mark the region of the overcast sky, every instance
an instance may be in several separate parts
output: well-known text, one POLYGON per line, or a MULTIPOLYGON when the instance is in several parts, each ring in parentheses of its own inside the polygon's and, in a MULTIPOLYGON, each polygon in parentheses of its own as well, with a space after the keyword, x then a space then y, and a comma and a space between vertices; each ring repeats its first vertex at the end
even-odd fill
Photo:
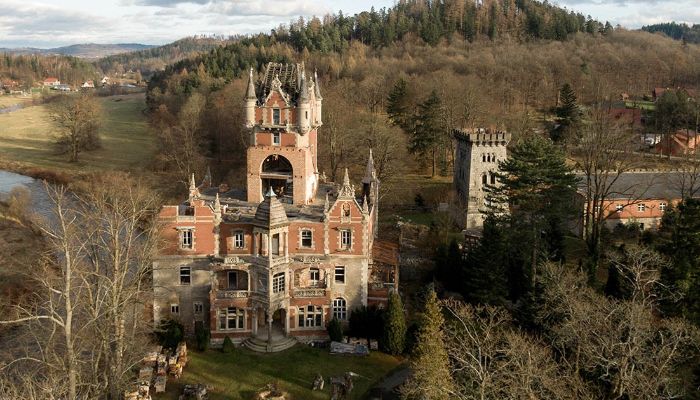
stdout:
MULTIPOLYGON (((265 32, 300 15, 308 16, 315 15, 320 16, 342 10, 346 15, 369 9, 372 5, 378 8, 394 5, 394 0, 96 0, 0 0, 0 47, 54 47, 79 43, 123 43, 164 44, 186 36, 201 34, 217 34, 226 35, 265 32)), ((554 0, 554 2, 598 19, 632 28, 637 28, 646 24, 673 20, 691 23, 700 23, 700 0, 554 0)))

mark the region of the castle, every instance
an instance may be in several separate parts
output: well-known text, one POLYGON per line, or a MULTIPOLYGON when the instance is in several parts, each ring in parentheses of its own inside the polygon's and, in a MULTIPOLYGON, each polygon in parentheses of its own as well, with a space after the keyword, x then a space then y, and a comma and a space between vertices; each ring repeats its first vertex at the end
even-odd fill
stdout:
POLYGON ((498 162, 507 159, 507 146, 511 138, 510 133, 488 129, 480 128, 473 130, 453 130, 453 136, 456 143, 455 164, 453 180, 457 197, 457 221, 466 230, 483 228, 484 216, 483 211, 485 207, 485 186, 497 184, 495 173, 498 169, 498 162))
POLYGON ((226 336, 255 350, 274 351, 288 347, 296 341, 327 339, 326 325, 333 317, 346 322, 352 309, 359 306, 386 303, 389 293, 397 284, 397 263, 384 263, 374 256, 377 226, 379 184, 370 150, 361 190, 355 191, 346 168, 342 184, 326 182, 318 170, 318 130, 322 125, 322 98, 317 76, 306 76, 303 64, 269 64, 256 83, 251 69, 244 102, 246 126, 250 132, 247 154, 247 189, 223 191, 215 187, 197 187, 193 176, 190 183, 189 198, 180 205, 164 206, 161 211, 162 235, 167 245, 153 264, 154 320, 177 319, 190 334, 197 325, 210 329, 212 344, 221 344, 226 336))

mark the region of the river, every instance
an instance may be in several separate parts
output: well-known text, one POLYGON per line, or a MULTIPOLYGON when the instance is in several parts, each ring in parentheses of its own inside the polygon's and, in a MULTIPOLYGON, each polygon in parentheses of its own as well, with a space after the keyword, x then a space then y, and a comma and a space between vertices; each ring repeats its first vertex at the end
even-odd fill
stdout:
POLYGON ((25 187, 31 192, 31 210, 45 216, 50 213, 52 203, 47 193, 43 182, 27 176, 7 171, 0 170, 0 199, 5 199, 14 187, 25 187))

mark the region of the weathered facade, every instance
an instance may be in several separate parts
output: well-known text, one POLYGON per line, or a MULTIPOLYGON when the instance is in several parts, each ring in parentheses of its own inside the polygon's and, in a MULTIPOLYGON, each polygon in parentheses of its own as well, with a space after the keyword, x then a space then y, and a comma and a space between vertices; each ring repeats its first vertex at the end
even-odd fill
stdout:
POLYGON ((454 175, 453 180, 456 193, 456 219, 464 229, 478 229, 483 226, 484 216, 482 212, 485 205, 485 188, 487 184, 496 185, 496 178, 495 173, 498 168, 498 162, 507 159, 507 146, 511 138, 509 133, 480 128, 472 131, 460 130, 454 130, 453 134, 456 144, 454 175))
POLYGON ((267 339, 268 349, 274 337, 293 338, 304 341, 326 338, 326 323, 333 317, 346 321, 353 307, 370 304, 383 304, 397 282, 396 265, 373 262, 373 251, 377 229, 378 196, 379 186, 370 152, 362 189, 356 192, 346 171, 341 185, 324 181, 317 168, 317 134, 321 124, 321 96, 317 78, 306 77, 303 65, 284 65, 271 63, 256 85, 251 70, 245 102, 246 125, 250 130, 250 145, 247 152, 247 190, 220 191, 214 187, 196 187, 193 176, 188 200, 182 204, 163 207, 160 217, 164 225, 163 234, 168 246, 154 263, 155 321, 170 318, 179 319, 190 333, 198 322, 210 329, 213 344, 221 343, 226 336, 237 342, 258 338, 267 339))

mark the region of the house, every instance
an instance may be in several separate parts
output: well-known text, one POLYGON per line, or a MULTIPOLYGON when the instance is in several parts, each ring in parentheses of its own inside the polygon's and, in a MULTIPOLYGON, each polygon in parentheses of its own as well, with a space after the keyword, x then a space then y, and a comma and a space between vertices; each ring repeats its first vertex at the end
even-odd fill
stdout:
POLYGON ((658 87, 653 89, 652 93, 653 101, 655 101, 663 95, 667 91, 672 90, 683 91, 687 94, 689 98, 698 99, 697 94, 698 96, 697 90, 693 89, 685 88, 681 87, 673 88, 668 88, 658 87))
POLYGON ((261 79, 256 83, 251 70, 244 102, 245 124, 251 135, 247 155, 247 187, 228 190, 223 186, 210 187, 211 177, 197 187, 193 176, 190 182, 189 198, 181 204, 164 206, 160 212, 161 234, 167 246, 153 262, 154 316, 155 322, 171 318, 180 321, 189 335, 199 326, 210 329, 212 344, 221 344, 225 337, 259 351, 278 351, 301 341, 327 340, 326 324, 333 318, 346 322, 354 308, 365 305, 385 305, 398 282, 397 247, 378 245, 377 230, 379 184, 370 150, 365 175, 359 190, 351 183, 347 169, 341 184, 326 182, 317 169, 317 136, 321 125, 322 99, 317 77, 307 77, 303 64, 283 64, 269 63, 261 79))
POLYGON ((87 80, 89 81, 85 81, 81 86, 83 88, 95 88, 95 86, 93 80, 87 80))
POLYGON ((43 86, 54 87, 60 85, 61 83, 59 79, 54 77, 48 77, 42 82, 43 86))
POLYGON ((51 90, 55 90, 65 92, 70 92, 71 90, 71 86, 66 84, 60 84, 58 85, 50 86, 51 90))
POLYGON ((104 85, 108 85, 110 80, 110 78, 106 76, 105 76, 101 79, 100 84, 104 86, 104 85))
MULTIPOLYGON (((651 229, 657 229, 665 212, 672 206, 680 202, 682 198, 695 195, 697 191, 699 182, 693 182, 692 177, 681 172, 629 172, 621 174, 612 184, 610 192, 600 208, 592 207, 591 212, 595 215, 602 212, 605 226, 611 230, 620 224, 638 223, 642 230, 651 229)), ((578 193, 580 197, 579 203, 583 209, 579 229, 583 229, 586 209, 585 196, 585 187, 580 187, 578 193)), ((586 179, 582 179, 582 184, 586 179)))
POLYGON ((681 129, 672 134, 660 139, 655 145, 654 152, 665 155, 680 156, 691 154, 695 154, 698 143, 698 136, 696 132, 686 129, 681 129))

